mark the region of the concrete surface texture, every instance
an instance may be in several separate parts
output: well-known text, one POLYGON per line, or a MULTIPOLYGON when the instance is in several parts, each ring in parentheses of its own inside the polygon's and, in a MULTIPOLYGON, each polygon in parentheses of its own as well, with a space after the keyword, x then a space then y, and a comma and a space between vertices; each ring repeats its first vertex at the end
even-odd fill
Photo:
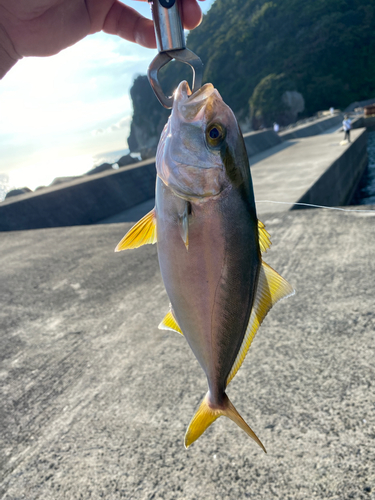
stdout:
POLYGON ((182 335, 156 329, 169 307, 159 272, 155 245, 117 254, 112 251, 131 224, 117 224, 1 233, 0 241, 0 322, 1 459, 0 496, 2 500, 118 499, 163 500, 313 499, 375 499, 375 367, 374 306, 375 284, 375 213, 343 213, 315 210, 263 214, 274 244, 263 258, 295 286, 296 295, 276 305, 264 322, 240 370, 228 389, 229 397, 266 446, 267 455, 232 422, 222 417, 187 451, 183 445, 184 432, 206 391, 205 377, 182 335))

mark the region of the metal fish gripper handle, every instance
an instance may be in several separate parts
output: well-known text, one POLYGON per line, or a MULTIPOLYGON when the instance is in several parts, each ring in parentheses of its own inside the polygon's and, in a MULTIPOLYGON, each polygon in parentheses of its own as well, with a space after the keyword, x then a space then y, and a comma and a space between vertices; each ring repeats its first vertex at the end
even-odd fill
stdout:
POLYGON ((203 72, 203 64, 200 58, 186 47, 184 32, 181 20, 179 0, 149 0, 151 6, 157 44, 159 53, 150 64, 148 70, 148 78, 156 96, 161 104, 168 109, 173 107, 174 96, 166 96, 160 84, 158 77, 159 70, 173 59, 190 65, 193 71, 192 90, 193 93, 202 86, 203 72))

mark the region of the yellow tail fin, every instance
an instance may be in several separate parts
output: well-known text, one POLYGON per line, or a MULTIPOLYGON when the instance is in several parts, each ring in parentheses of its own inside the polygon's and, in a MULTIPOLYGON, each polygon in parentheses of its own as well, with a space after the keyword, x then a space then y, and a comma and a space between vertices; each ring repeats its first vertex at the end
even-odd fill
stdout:
POLYGON ((237 424, 242 429, 266 452, 265 448, 257 436, 247 424, 237 411, 225 393, 224 396, 223 403, 219 406, 211 405, 209 399, 210 393, 208 392, 190 423, 185 436, 185 447, 187 448, 204 433, 207 428, 218 418, 221 416, 225 416, 229 418, 237 424))

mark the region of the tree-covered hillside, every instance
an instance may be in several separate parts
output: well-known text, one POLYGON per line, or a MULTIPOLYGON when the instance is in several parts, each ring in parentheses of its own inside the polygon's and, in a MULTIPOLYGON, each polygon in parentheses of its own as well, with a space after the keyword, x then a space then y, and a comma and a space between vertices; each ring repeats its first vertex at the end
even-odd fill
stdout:
MULTIPOLYGON (((283 80, 291 82, 291 90, 296 90, 303 96, 305 103, 304 115, 310 115, 319 110, 331 107, 345 108, 350 102, 373 97, 375 93, 375 0, 216 0, 200 26, 190 33, 187 46, 199 55, 205 64, 204 81, 213 83, 233 110, 243 120, 250 114, 249 102, 257 85, 265 78, 269 87, 270 81, 279 82, 278 75, 282 75, 283 80)), ((183 77, 177 65, 169 64, 161 79, 168 84, 176 85, 183 77)))

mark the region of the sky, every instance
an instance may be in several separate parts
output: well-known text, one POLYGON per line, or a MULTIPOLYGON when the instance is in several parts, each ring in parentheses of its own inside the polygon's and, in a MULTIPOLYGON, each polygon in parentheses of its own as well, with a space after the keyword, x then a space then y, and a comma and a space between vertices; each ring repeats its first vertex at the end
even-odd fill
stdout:
MULTIPOLYGON (((129 91, 136 76, 147 72, 147 67, 158 51, 144 48, 103 32, 90 36, 54 56, 45 58, 24 58, 15 65, 0 82, 0 183, 7 188, 27 186, 31 189, 50 184, 55 177, 63 176, 80 175, 94 166, 109 160, 115 161, 126 152, 132 114, 132 106, 129 91)), ((132 0, 121 0, 126 4, 135 8, 145 16, 151 18, 149 4, 132 0)), ((214 0, 207 0, 199 4, 205 13, 210 7, 214 0)))

